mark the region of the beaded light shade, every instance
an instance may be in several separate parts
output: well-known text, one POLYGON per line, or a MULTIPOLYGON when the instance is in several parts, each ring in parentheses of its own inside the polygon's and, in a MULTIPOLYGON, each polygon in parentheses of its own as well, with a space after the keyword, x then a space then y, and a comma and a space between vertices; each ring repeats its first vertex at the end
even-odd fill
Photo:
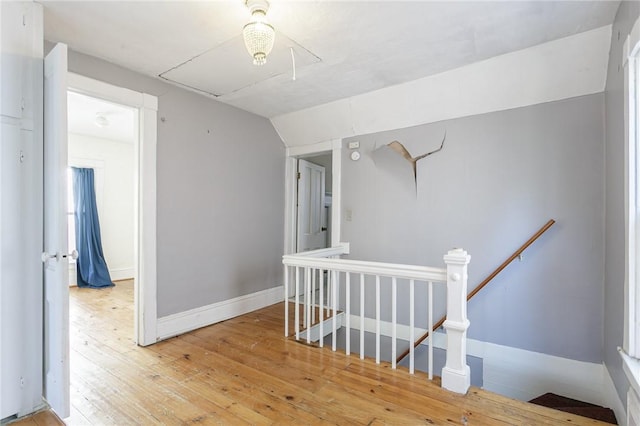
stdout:
POLYGON ((266 1, 256 0, 247 0, 246 4, 251 13, 251 17, 250 22, 245 25, 243 29, 243 36, 246 48, 253 59, 254 65, 262 65, 266 63, 267 56, 271 51, 274 44, 275 32, 273 27, 266 21, 266 14, 269 5, 266 1))

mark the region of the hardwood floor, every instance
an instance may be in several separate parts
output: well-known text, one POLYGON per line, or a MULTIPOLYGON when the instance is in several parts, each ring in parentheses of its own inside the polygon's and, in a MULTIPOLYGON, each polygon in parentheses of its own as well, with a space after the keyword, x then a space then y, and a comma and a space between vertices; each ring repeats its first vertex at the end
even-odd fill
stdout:
MULTIPOLYGON (((474 387, 465 397, 441 390, 438 379, 430 383, 422 372, 410 377, 405 369, 393 370, 387 365, 376 365, 373 361, 300 344, 282 337, 283 303, 143 348, 133 345, 133 286, 131 282, 120 282, 115 288, 101 290, 71 289, 71 390, 72 416, 65 421, 71 425, 191 424, 336 424, 379 425, 383 424, 522 425, 591 425, 604 423, 506 398, 474 387)), ((15 424, 56 424, 55 419, 48 423, 41 419, 27 418, 15 424)))
POLYGON ((55 414, 49 410, 43 410, 36 413, 16 421, 9 423, 13 426, 19 425, 22 426, 55 426, 64 425, 64 422, 58 418, 55 414))

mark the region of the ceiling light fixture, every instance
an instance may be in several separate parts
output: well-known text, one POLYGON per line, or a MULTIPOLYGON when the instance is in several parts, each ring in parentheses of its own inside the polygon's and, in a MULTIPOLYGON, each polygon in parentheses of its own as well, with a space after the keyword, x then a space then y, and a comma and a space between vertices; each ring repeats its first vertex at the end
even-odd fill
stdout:
POLYGON ((266 57, 271 51, 274 44, 275 32, 273 26, 268 23, 266 19, 266 14, 270 4, 265 0, 246 0, 245 3, 251 14, 250 22, 243 27, 243 36, 246 47, 253 60, 253 65, 264 65, 266 62, 266 57))

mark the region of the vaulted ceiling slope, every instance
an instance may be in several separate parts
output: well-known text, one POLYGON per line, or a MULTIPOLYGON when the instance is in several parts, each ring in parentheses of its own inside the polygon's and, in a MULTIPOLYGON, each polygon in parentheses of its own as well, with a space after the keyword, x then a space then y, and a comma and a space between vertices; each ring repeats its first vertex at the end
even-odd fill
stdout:
POLYGON ((250 15, 242 0, 181 2, 151 1, 124 2, 120 1, 45 1, 45 38, 53 42, 64 42, 73 49, 214 97, 220 101, 269 118, 422 78, 507 53, 611 24, 619 5, 619 1, 526 1, 474 2, 392 1, 373 2, 355 1, 295 1, 273 0, 267 17, 276 29, 276 47, 266 67, 255 67, 242 45, 241 32, 250 15), (291 49, 296 62, 294 82, 291 49))

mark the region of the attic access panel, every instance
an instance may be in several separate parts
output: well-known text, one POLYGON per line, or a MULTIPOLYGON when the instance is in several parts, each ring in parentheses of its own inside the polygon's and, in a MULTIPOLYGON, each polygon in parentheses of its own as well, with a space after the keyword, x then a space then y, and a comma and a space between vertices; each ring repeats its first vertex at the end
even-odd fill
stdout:
POLYGON ((320 62, 321 59, 281 33, 276 33, 275 43, 272 52, 268 55, 266 64, 259 66, 253 65, 252 60, 246 49, 242 35, 233 38, 161 74, 160 77, 175 83, 218 97, 230 94, 274 77, 287 73, 292 73, 293 68, 290 48, 293 48, 295 60, 296 69, 320 62))

